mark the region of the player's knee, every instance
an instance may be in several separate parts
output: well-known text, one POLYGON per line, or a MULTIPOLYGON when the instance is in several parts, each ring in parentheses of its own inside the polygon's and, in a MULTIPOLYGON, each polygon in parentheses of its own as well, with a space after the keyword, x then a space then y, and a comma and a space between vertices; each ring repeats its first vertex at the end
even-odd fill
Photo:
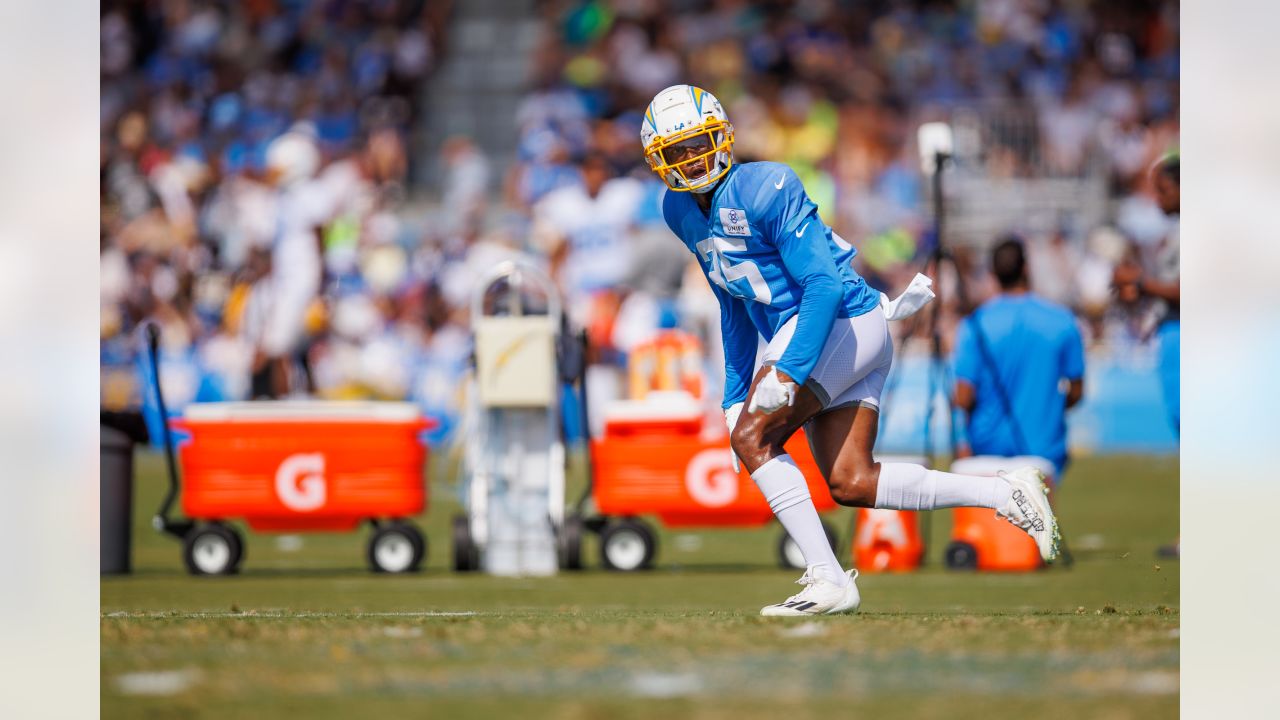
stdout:
POLYGON ((842 471, 838 467, 832 475, 829 485, 833 500, 842 506, 855 507, 874 507, 878 480, 878 467, 870 467, 853 468, 842 471))
POLYGON ((748 461, 759 454, 763 444, 760 429, 756 424, 750 423, 744 418, 733 430, 730 436, 730 443, 734 453, 744 461, 748 461))
POLYGON ((743 417, 734 429, 730 437, 730 443, 734 452, 746 466, 750 472, 763 465, 776 454, 772 450, 774 444, 767 435, 764 423, 758 418, 743 417))

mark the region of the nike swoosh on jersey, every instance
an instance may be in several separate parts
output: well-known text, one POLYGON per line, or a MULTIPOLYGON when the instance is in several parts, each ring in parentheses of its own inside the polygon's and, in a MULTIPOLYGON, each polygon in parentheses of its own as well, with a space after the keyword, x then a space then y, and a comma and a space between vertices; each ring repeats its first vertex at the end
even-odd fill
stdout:
POLYGON ((784 175, 779 179, 777 183, 774 184, 775 189, 781 189, 784 184, 786 180, 786 176, 784 175))
POLYGON ((808 222, 807 222, 799 228, 795 233, 797 237, 802 237, 804 231, 807 226, 808 222))

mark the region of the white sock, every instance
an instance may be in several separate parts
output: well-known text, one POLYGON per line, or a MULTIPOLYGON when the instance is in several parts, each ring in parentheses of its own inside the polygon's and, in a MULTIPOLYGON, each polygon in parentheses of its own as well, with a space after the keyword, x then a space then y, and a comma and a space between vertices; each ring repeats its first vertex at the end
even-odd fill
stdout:
POLYGON ((881 463, 875 504, 876 508, 907 510, 915 511, 957 507, 983 507, 995 509, 1003 508, 1011 499, 1012 487, 999 477, 961 475, 928 469, 920 465, 904 463, 881 463))
POLYGON ((755 471, 751 476, 765 497, 774 513, 790 536, 796 543, 805 559, 806 565, 814 569, 814 573, 842 587, 850 582, 831 548, 812 500, 803 474, 789 456, 784 454, 769 461, 755 471))

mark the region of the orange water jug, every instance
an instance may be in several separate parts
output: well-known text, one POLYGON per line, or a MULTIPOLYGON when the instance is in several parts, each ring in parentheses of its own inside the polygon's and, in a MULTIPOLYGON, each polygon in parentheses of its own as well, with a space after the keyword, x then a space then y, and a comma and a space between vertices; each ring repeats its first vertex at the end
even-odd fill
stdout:
POLYGON ((642 400, 651 392, 682 391, 695 398, 701 398, 703 393, 703 353, 701 344, 695 335, 679 330, 665 328, 648 340, 638 344, 631 350, 628 360, 628 386, 630 400, 642 400))
MULTIPOLYGON (((1015 572, 1035 571, 1043 565, 1036 543, 1028 534, 995 515, 993 510, 986 508, 954 508, 953 512, 953 526, 950 540, 945 551, 945 564, 952 569, 1015 572)), ((1048 479, 1051 487, 1054 469, 1052 463, 1042 457, 1028 456, 1012 457, 977 456, 956 460, 951 467, 951 472, 972 475, 991 476, 1002 470, 1011 470, 1030 465, 1037 467, 1048 479)))

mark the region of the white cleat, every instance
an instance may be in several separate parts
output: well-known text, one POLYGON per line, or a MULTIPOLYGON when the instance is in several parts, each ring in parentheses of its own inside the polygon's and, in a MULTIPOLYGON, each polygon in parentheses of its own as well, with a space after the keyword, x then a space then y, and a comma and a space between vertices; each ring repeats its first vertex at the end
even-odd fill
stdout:
POLYGON ((1036 468, 1029 466, 1012 471, 1002 471, 997 474, 1012 486, 1012 497, 1004 509, 997 509, 996 515, 1025 531, 1035 540, 1042 558, 1047 563, 1052 562, 1058 555, 1061 536, 1056 518, 1048 500, 1048 491, 1043 474, 1036 468))
POLYGON ((781 603, 762 608, 761 616, 809 616, 825 614, 856 613, 860 605, 860 595, 856 585, 857 569, 848 571, 849 583, 843 587, 813 573, 813 567, 809 567, 796 583, 805 586, 802 591, 781 603))

